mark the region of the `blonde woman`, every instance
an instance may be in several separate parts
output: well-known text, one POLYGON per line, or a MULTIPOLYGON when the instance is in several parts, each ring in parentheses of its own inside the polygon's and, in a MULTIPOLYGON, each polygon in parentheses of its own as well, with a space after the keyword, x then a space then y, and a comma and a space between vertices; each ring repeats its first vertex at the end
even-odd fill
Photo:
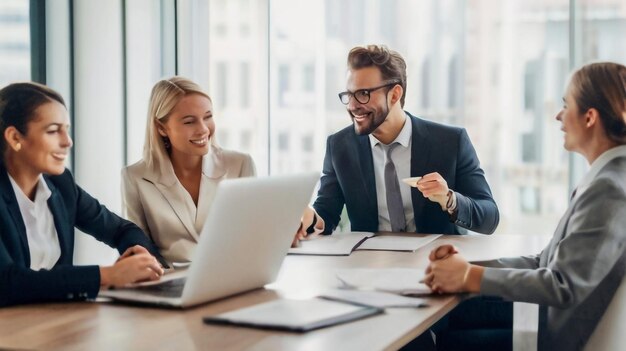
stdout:
POLYGON ((123 186, 123 200, 127 218, 144 230, 159 248, 165 259, 171 262, 188 262, 199 239, 199 235, 210 210, 218 183, 223 179, 255 176, 255 165, 250 155, 220 148, 215 141, 215 125, 211 98, 195 83, 182 77, 173 77, 156 83, 150 97, 143 159, 122 170, 123 186))

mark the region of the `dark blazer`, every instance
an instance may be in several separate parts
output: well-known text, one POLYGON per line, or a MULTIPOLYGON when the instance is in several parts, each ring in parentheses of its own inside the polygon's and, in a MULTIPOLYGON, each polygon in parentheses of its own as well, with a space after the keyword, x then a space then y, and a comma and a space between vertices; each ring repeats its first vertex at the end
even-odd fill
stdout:
MULTIPOLYGON (((433 172, 438 172, 446 180, 448 187, 456 192, 457 200, 457 216, 453 218, 436 203, 427 199, 415 188, 411 188, 411 194, 417 231, 421 233, 459 234, 458 226, 482 233, 489 234, 494 232, 499 221, 499 212, 481 168, 475 151, 465 130, 460 128, 446 126, 417 118, 407 113, 407 121, 412 123, 411 162, 411 177, 421 176, 433 172)), ((325 234, 331 233, 337 226, 343 206, 346 205, 352 231, 363 231, 374 232, 378 231, 378 210, 375 179, 370 141, 368 135, 357 135, 352 125, 328 137, 321 182, 317 198, 313 206, 326 223, 325 234)))
POLYGON ((142 245, 158 258, 158 252, 144 233, 134 224, 121 218, 108 210, 76 184, 69 170, 58 176, 43 176, 52 193, 48 201, 58 235, 61 252, 59 260, 51 270, 34 271, 30 269, 30 255, 25 226, 17 200, 4 165, 0 164, 0 306, 32 302, 72 300, 82 300, 96 297, 100 287, 99 266, 73 266, 74 236, 74 227, 115 248, 121 253, 133 245, 142 245))

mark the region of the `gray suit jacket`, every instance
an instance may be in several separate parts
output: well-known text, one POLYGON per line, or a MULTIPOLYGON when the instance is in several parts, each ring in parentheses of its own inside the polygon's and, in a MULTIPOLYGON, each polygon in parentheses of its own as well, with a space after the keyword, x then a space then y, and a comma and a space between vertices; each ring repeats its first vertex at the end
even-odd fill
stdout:
POLYGON ((481 294, 494 295, 516 301, 540 304, 538 350, 578 350, 583 348, 602 316, 623 278, 626 267, 625 249, 626 237, 626 157, 622 156, 614 159, 602 168, 584 193, 574 198, 559 224, 550 243, 539 255, 533 256, 502 259, 480 263, 490 267, 485 269, 481 286, 481 294))

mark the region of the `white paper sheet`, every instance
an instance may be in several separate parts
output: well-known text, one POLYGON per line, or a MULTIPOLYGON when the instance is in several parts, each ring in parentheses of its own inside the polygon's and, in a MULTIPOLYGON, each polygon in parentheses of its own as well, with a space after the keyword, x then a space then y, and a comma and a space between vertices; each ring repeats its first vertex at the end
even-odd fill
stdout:
POLYGON ((360 290, 384 291, 404 295, 424 295, 432 293, 429 287, 420 282, 424 277, 424 269, 400 268, 383 268, 379 269, 361 268, 354 268, 352 269, 337 269, 335 273, 338 279, 343 283, 345 287, 360 290))
POLYGON ((403 307, 415 308, 420 307, 426 307, 427 305, 426 301, 420 298, 401 296, 396 294, 378 291, 370 291, 347 289, 334 289, 325 291, 320 296, 320 297, 333 300, 344 301, 371 306, 380 308, 403 307))

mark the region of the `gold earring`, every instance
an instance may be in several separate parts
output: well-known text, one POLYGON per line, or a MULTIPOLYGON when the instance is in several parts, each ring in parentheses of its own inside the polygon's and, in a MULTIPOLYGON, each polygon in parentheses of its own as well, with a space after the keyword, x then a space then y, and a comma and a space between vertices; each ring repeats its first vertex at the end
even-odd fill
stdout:
POLYGON ((20 144, 19 142, 15 145, 14 149, 17 153, 18 152, 21 150, 21 142, 20 144))

